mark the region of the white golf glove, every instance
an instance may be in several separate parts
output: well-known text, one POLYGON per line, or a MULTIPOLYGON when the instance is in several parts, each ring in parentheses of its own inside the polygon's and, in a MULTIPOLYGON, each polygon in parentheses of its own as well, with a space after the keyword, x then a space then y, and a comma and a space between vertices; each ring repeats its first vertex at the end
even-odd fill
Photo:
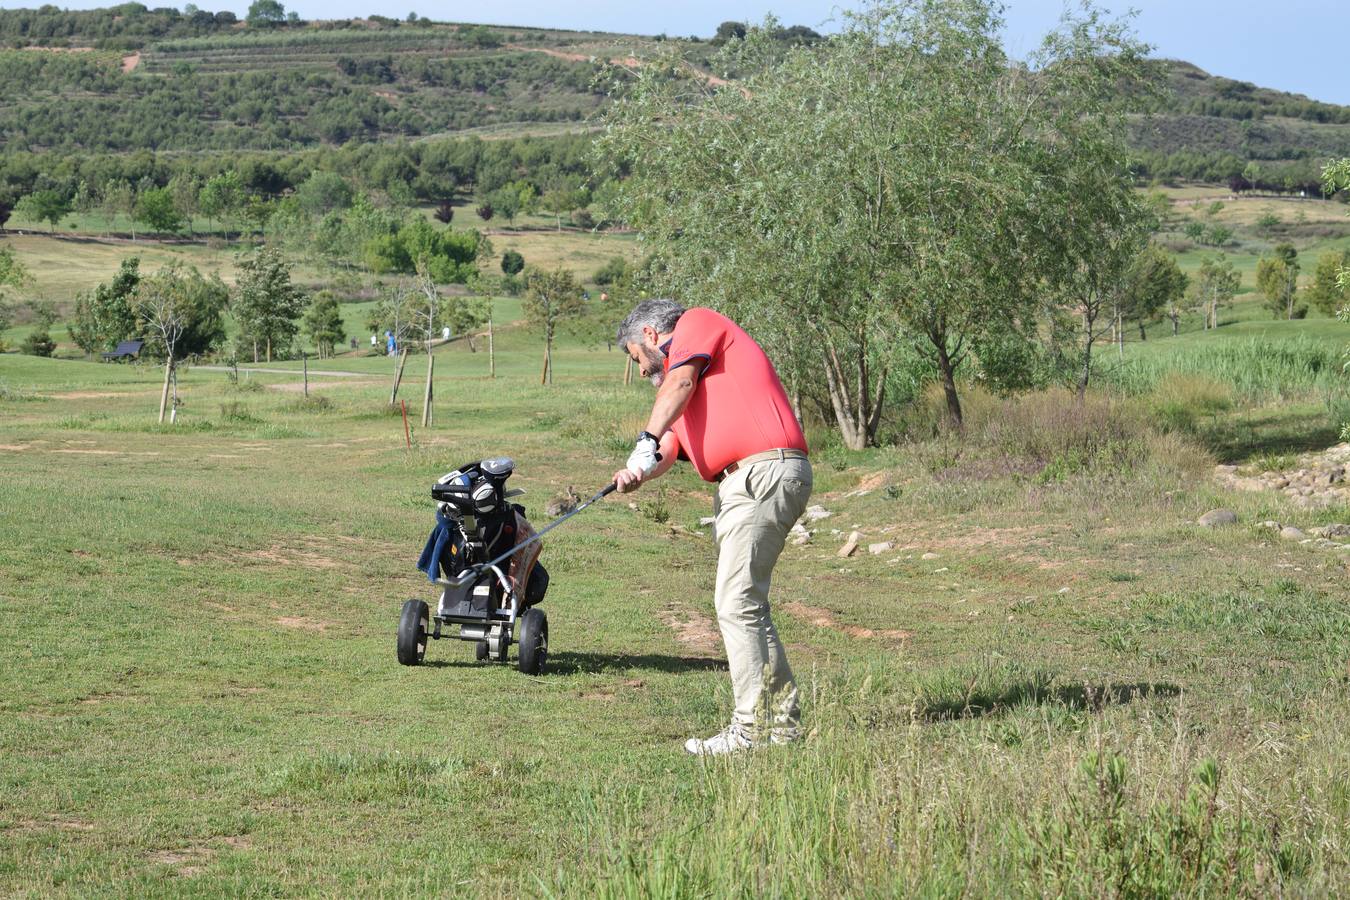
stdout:
POLYGON ((629 457, 626 465, 627 469, 640 477, 645 477, 653 471, 661 459, 661 455, 658 451, 659 444, 656 438, 648 432, 644 431, 638 435, 635 447, 629 457))

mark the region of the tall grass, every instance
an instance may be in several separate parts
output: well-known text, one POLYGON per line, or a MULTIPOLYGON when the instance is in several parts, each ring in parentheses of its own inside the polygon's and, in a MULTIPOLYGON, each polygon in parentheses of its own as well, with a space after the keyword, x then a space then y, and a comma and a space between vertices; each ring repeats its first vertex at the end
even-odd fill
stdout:
POLYGON ((1121 363, 1103 368, 1099 377, 1101 382, 1133 395, 1148 393, 1167 377, 1181 374, 1204 376, 1231 387, 1235 394, 1247 401, 1282 399, 1313 393, 1325 394, 1346 388, 1346 378, 1339 352, 1303 338, 1281 341, 1255 338, 1179 344, 1146 353, 1139 353, 1121 363))

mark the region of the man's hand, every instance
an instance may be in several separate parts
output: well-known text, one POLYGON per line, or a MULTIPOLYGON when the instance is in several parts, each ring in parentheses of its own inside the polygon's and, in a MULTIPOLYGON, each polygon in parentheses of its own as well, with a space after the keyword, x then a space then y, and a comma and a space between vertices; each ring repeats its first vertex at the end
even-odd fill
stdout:
POLYGON ((644 431, 639 435, 634 449, 627 460, 627 469, 633 473, 641 479, 655 470, 661 458, 658 441, 654 436, 644 431))
POLYGON ((616 472, 613 480, 617 487, 618 493, 629 493, 637 490, 640 486, 643 478, 625 467, 616 472))

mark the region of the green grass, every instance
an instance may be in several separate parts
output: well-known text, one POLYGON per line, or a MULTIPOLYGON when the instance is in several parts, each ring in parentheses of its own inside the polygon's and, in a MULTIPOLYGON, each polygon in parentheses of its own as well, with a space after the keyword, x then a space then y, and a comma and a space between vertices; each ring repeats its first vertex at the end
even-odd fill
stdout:
MULTIPOLYGON (((774 576, 775 615, 802 685, 808 737, 802 744, 708 765, 684 757, 680 742, 723 725, 731 697, 717 642, 685 643, 671 621, 711 621, 714 547, 669 526, 693 527, 710 506, 709 489, 682 466, 665 486, 662 516, 612 497, 546 539, 553 662, 540 678, 473 661, 468 644, 435 642, 422 669, 396 665, 393 630, 404 598, 433 596, 413 564, 432 522, 427 486, 456 463, 500 452, 514 455, 531 518, 568 485, 589 492, 619 466, 652 398, 647 385, 622 386, 620 356, 563 338, 553 388, 538 386, 539 338, 521 326, 501 329, 497 380, 486 378, 486 356, 457 343, 438 351, 435 425, 417 427, 422 359, 414 358, 403 390, 415 419, 409 452, 400 418, 387 412, 390 360, 355 355, 310 367, 318 401, 302 402, 293 375, 255 373, 235 387, 222 372, 186 369, 178 425, 157 426, 158 369, 0 355, 0 895, 240 894, 572 896, 1109 895, 1335 895, 1350 890, 1350 689, 1345 557, 1270 539, 1251 522, 1313 520, 1275 495, 1226 494, 1206 479, 1213 460, 1186 438, 1153 433, 1133 406, 1103 401, 1076 418, 1055 395, 1009 402, 971 394, 965 446, 926 442, 865 451, 817 450, 815 500, 833 512, 809 546, 788 548, 774 576), (896 543, 893 553, 838 559, 832 527, 896 543), (1189 524, 1217 504, 1238 510, 1242 525, 1213 532, 1189 524), (323 378, 323 367, 363 374, 323 378)), ((1233 387, 1203 415, 1229 423, 1262 414, 1233 387)), ((1350 520, 1350 510, 1331 509, 1316 521, 1350 520)))

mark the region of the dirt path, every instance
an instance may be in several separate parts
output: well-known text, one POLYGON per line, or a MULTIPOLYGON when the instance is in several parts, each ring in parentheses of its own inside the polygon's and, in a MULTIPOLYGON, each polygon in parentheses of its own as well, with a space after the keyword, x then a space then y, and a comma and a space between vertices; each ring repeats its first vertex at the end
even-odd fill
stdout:
MULTIPOLYGON (((251 374, 258 373, 290 375, 297 377, 303 377, 303 370, 293 370, 273 368, 251 367, 239 367, 238 372, 251 374)), ((372 373, 362 373, 347 371, 311 369, 310 373, 311 377, 351 377, 370 378, 372 373)), ((192 371, 214 371, 225 372, 232 371, 231 367, 211 365, 198 365, 192 367, 192 371)))

